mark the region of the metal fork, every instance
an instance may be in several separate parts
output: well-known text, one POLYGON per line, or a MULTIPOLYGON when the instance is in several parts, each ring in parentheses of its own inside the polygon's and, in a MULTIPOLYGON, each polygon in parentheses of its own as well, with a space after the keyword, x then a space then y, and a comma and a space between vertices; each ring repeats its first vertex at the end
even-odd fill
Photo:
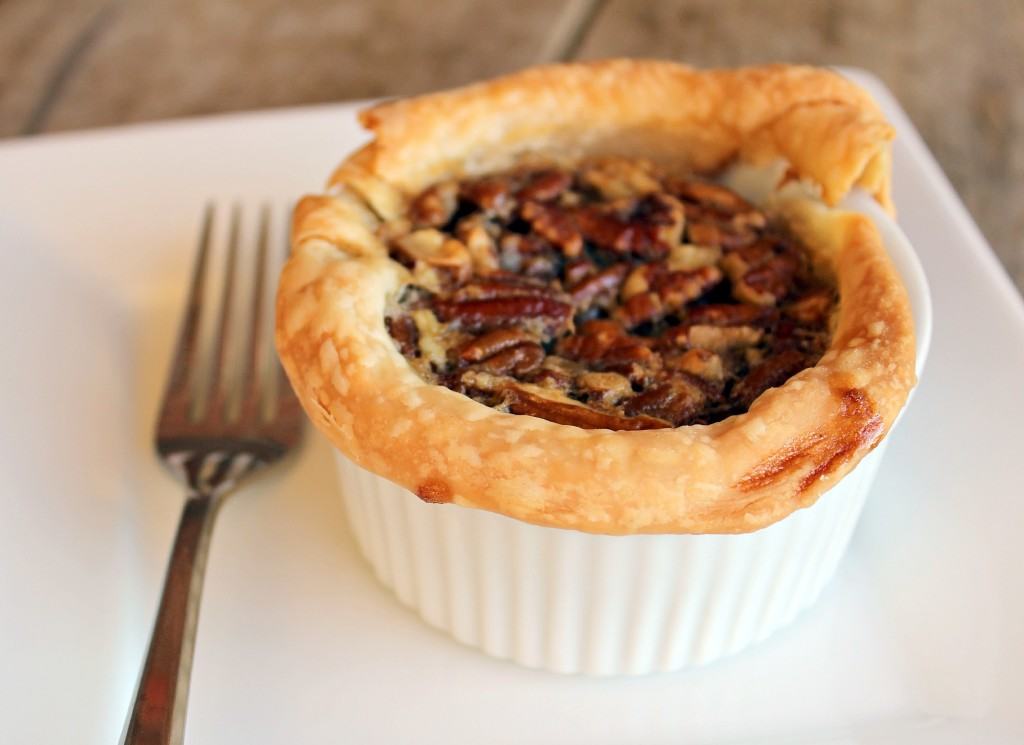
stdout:
POLYGON ((240 239, 240 209, 232 210, 219 312, 212 349, 208 359, 209 373, 204 375, 200 322, 203 311, 215 210, 211 204, 206 210, 184 315, 156 430, 156 451, 186 484, 188 491, 171 554, 156 620, 135 698, 122 741, 126 745, 181 743, 199 604, 211 531, 221 499, 245 476, 278 460, 301 441, 302 412, 277 362, 264 364, 269 342, 264 303, 269 247, 269 209, 261 211, 255 244, 255 269, 248 317, 233 323, 240 239), (247 330, 240 376, 231 375, 229 347, 235 328, 241 325, 247 330))

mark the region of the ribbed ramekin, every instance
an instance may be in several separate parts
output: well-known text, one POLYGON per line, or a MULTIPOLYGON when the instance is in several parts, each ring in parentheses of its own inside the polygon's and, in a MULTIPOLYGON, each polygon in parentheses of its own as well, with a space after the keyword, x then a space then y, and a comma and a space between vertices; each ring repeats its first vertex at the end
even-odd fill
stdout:
MULTIPOLYGON (((786 625, 820 596, 846 549, 885 451, 888 438, 814 505, 761 530, 743 535, 675 535, 603 536, 531 525, 500 515, 454 505, 426 504, 408 491, 358 467, 339 453, 337 461, 351 528, 359 547, 380 580, 429 624, 493 656, 556 672, 598 675, 638 675, 700 665, 737 652, 786 625)), ((920 377, 930 338, 931 310, 924 275, 910 245, 894 223, 868 199, 855 194, 847 205, 873 217, 909 292, 917 332, 917 370, 920 377)))

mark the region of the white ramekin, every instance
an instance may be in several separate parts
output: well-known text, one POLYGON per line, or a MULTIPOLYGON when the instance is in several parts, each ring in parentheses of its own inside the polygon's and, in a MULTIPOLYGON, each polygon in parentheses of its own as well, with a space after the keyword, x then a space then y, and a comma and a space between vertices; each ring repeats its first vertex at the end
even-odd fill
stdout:
MULTIPOLYGON (((495 657, 557 672, 599 675, 638 675, 700 665, 737 652, 784 626, 817 599, 845 551, 886 448, 885 441, 814 505, 762 530, 742 535, 706 535, 604 536, 535 526, 488 512, 451 505, 426 504, 411 493, 355 465, 339 453, 337 462, 351 529, 362 552, 381 581, 430 625, 495 657)), ((854 194, 845 206, 868 214, 876 223, 910 295, 917 333, 917 371, 920 376, 930 339, 931 309, 925 277, 914 252, 898 227, 867 196, 854 194)))

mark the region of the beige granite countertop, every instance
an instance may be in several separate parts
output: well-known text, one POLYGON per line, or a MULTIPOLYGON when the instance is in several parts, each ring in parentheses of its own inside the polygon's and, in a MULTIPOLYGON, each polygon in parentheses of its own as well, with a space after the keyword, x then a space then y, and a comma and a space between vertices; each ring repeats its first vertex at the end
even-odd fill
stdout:
POLYGON ((0 0, 0 138, 208 113, 421 92, 511 70, 542 60, 626 55, 670 58, 702 66, 784 61, 857 66, 869 70, 888 84, 907 110, 1018 286, 1024 288, 1024 0, 570 0, 560 3, 541 0, 344 0, 0 0))

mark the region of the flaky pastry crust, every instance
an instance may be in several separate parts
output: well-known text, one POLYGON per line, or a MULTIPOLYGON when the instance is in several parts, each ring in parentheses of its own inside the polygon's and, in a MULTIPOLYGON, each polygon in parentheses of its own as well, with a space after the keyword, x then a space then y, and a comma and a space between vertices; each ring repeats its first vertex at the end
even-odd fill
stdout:
POLYGON ((908 298, 870 219, 829 207, 858 185, 889 209, 890 128, 866 93, 834 73, 806 67, 774 66, 702 72, 667 62, 612 60, 541 67, 466 88, 379 105, 360 114, 375 138, 336 169, 328 195, 305 197, 295 211, 292 255, 281 275, 277 312, 277 346, 286 371, 310 418, 350 459, 433 502, 448 502, 489 510, 536 524, 600 533, 735 533, 756 530, 811 504, 856 465, 888 433, 914 384, 914 333, 908 298), (712 424, 646 431, 585 430, 528 416, 503 413, 419 377, 397 349, 384 326, 385 306, 410 279, 374 232, 382 221, 400 216, 414 193, 440 179, 500 171, 532 157, 571 161, 593 153, 646 157, 671 170, 709 172, 736 161, 756 165, 786 160, 791 175, 814 187, 820 198, 778 196, 774 206, 836 282, 841 300, 831 346, 819 363, 758 397, 747 413, 712 424))

